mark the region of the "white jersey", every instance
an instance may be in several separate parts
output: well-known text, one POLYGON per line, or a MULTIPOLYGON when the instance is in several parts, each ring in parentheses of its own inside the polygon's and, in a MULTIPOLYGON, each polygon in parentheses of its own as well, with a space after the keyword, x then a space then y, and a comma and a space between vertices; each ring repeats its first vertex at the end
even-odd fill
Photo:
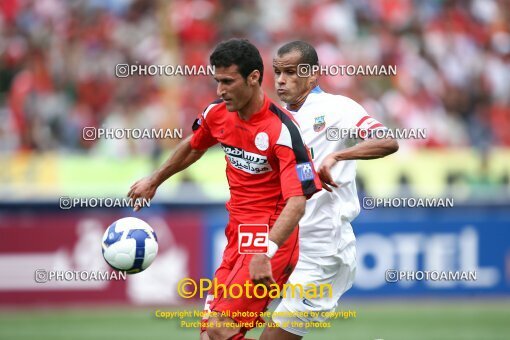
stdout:
MULTIPOLYGON (((300 229, 300 253, 325 256, 334 254, 356 240, 350 222, 360 213, 360 206, 355 182, 356 170, 356 160, 347 160, 338 162, 331 170, 332 179, 340 186, 333 189, 332 193, 322 190, 307 201, 305 214, 299 223, 300 229)), ((290 111, 300 126, 303 138, 306 144, 311 150, 313 161, 317 169, 329 154, 349 147, 354 144, 348 136, 341 136, 348 130, 368 131, 372 129, 385 128, 382 124, 368 115, 361 105, 347 97, 325 93, 318 86, 310 92, 301 108, 296 112, 290 111)))

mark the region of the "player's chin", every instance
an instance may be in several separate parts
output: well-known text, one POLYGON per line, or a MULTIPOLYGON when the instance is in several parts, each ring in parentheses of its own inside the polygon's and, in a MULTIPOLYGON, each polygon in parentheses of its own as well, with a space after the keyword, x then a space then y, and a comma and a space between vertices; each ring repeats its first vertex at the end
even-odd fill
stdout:
POLYGON ((292 105, 296 103, 297 102, 296 98, 288 94, 281 94, 283 95, 279 95, 280 100, 286 104, 288 105, 292 105))
POLYGON ((290 99, 289 95, 283 93, 279 93, 277 94, 279 98, 282 102, 288 103, 289 99, 290 99))
POLYGON ((226 109, 230 112, 238 111, 238 110, 236 106, 233 102, 229 101, 225 101, 226 107, 226 109))

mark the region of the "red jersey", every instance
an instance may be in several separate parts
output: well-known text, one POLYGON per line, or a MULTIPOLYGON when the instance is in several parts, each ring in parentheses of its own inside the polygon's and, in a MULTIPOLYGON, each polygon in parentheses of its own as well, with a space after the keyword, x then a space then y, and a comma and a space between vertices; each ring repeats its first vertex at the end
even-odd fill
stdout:
POLYGON ((265 95, 264 103, 260 111, 251 116, 248 121, 241 120, 237 112, 229 112, 221 99, 211 103, 195 122, 193 129, 194 133, 191 140, 191 148, 204 150, 220 142, 226 156, 227 166, 226 171, 231 197, 226 207, 232 215, 240 217, 245 216, 250 218, 246 223, 261 219, 266 220, 268 216, 279 215, 289 197, 303 195, 309 197, 321 189, 320 181, 314 169, 309 152, 304 143, 297 125, 289 113, 280 108, 265 95))

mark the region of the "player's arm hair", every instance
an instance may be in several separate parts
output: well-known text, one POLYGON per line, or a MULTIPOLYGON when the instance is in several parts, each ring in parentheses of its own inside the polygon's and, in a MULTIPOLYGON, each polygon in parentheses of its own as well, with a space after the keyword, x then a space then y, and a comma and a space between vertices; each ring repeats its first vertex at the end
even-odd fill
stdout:
POLYGON ((285 206, 269 233, 269 239, 274 242, 280 247, 288 238, 298 224, 299 220, 301 219, 305 212, 306 198, 305 196, 293 196, 288 198, 285 206))
POLYGON ((333 152, 333 156, 337 161, 346 160, 357 160, 355 159, 365 160, 381 158, 396 152, 399 148, 397 140, 393 138, 374 138, 370 139, 367 139, 353 146, 337 152, 333 152))
POLYGON ((191 146, 191 142, 192 134, 178 144, 175 151, 163 165, 153 173, 153 178, 158 187, 160 185, 169 178, 179 172, 185 169, 192 164, 202 157, 202 156, 208 149, 201 150, 193 149, 191 146))

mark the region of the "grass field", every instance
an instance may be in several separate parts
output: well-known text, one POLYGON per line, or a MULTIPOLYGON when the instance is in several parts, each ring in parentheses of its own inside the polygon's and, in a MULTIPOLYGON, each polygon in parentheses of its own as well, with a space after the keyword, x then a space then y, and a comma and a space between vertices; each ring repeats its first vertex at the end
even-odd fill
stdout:
MULTIPOLYGON (((356 318, 338 319, 331 322, 331 328, 323 330, 315 329, 305 339, 337 340, 335 339, 361 340, 374 339, 397 340, 422 339, 426 340, 467 339, 510 339, 510 300, 498 302, 476 302, 452 300, 445 302, 417 300, 412 302, 379 302, 375 303, 345 302, 339 310, 350 310, 356 312, 356 318)), ((67 309, 7 310, 0 310, 0 339, 50 339, 55 340, 106 339, 110 340, 139 339, 145 340, 156 339, 198 339, 198 330, 181 328, 178 320, 159 319, 155 317, 156 308, 65 308, 67 309)), ((261 329, 248 333, 248 337, 258 338, 261 329)), ((184 309, 160 308, 165 311, 184 309)), ((187 321, 195 321, 192 317, 187 321)))

